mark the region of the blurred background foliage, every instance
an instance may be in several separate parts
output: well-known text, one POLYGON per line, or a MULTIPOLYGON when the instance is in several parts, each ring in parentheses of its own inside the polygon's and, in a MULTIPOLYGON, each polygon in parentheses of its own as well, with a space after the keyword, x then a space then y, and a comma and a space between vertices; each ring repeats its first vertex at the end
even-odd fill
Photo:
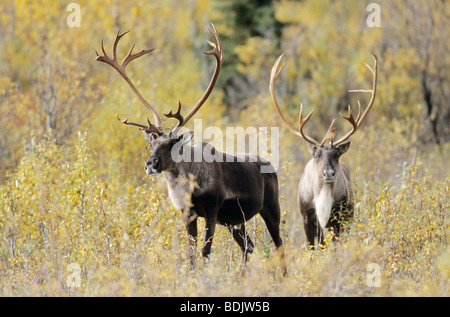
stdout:
MULTIPOLYGON (((450 58, 448 54, 448 5, 441 1, 393 2, 382 3, 381 28, 369 28, 366 24, 366 3, 362 1, 211 1, 185 1, 119 2, 121 1, 79 2, 81 10, 81 27, 68 28, 65 20, 69 14, 64 1, 27 1, 3 2, 0 8, 0 56, 2 68, 0 79, 0 174, 3 181, 7 173, 16 167, 24 151, 24 144, 33 135, 39 140, 51 129, 59 144, 71 143, 77 131, 88 129, 97 144, 92 144, 99 156, 98 163, 102 169, 118 157, 132 176, 141 171, 140 161, 136 161, 136 150, 145 145, 138 132, 118 125, 114 117, 116 113, 138 120, 145 118, 146 112, 120 77, 95 61, 94 49, 100 49, 100 39, 104 39, 108 50, 117 30, 133 29, 121 42, 118 52, 124 54, 132 43, 137 43, 137 49, 156 46, 157 50, 150 56, 130 66, 131 77, 160 112, 166 112, 180 100, 185 104, 185 111, 200 96, 210 77, 213 61, 200 52, 206 49, 207 30, 210 22, 215 23, 224 43, 225 60, 218 84, 211 98, 198 115, 212 125, 279 126, 268 99, 268 75, 274 59, 282 52, 286 53, 287 67, 277 88, 284 101, 285 110, 295 122, 300 101, 305 104, 306 110, 315 109, 309 129, 319 139, 332 118, 356 101, 347 90, 370 86, 370 77, 362 62, 371 62, 370 52, 379 55, 380 62, 377 102, 365 126, 376 127, 380 138, 404 141, 403 148, 429 152, 429 145, 449 143, 450 115, 448 82, 450 58)), ((338 132, 346 129, 342 120, 337 120, 338 132)), ((284 133, 286 143, 299 141, 284 133)))
MULTIPOLYGON (((195 117, 203 119, 203 129, 212 126, 273 127, 280 126, 280 183, 285 237, 293 253, 304 241, 295 195, 302 170, 309 157, 304 142, 288 132, 273 111, 268 89, 269 74, 274 61, 283 51, 287 65, 277 83, 277 93, 287 117, 295 124, 301 101, 306 111, 315 110, 305 130, 320 140, 332 119, 352 104, 355 111, 356 99, 347 90, 371 87, 371 76, 362 63, 372 64, 371 52, 379 57, 378 91, 374 107, 360 131, 353 136, 351 149, 342 159, 350 168, 360 204, 354 236, 378 238, 378 244, 365 243, 366 249, 353 240, 340 253, 355 249, 370 257, 382 257, 387 279, 397 277, 400 272, 417 272, 430 268, 431 281, 440 281, 438 292, 449 287, 439 279, 448 272, 449 256, 439 248, 447 245, 448 217, 448 169, 450 133, 450 107, 449 4, 444 1, 381 1, 381 28, 371 28, 366 25, 368 1, 256 0, 77 1, 81 9, 81 27, 69 28, 66 22, 68 1, 0 0, 0 259, 2 294, 105 294, 93 280, 109 279, 119 281, 108 295, 131 295, 128 278, 155 294, 167 295, 182 284, 182 295, 202 294, 211 287, 197 275, 188 275, 187 280, 198 286, 198 290, 179 279, 185 275, 185 240, 182 222, 165 195, 166 189, 162 178, 144 177, 143 162, 148 154, 142 132, 117 123, 116 115, 143 123, 148 113, 119 75, 94 59, 102 38, 108 53, 117 30, 132 30, 120 43, 117 54, 124 56, 132 44, 136 42, 136 50, 157 46, 153 53, 134 62, 127 69, 130 77, 159 113, 167 112, 181 100, 184 113, 196 102, 209 82, 214 62, 206 55, 209 24, 214 23, 224 43, 225 60, 217 85, 209 99, 195 117), (81 292, 68 289, 64 282, 67 264, 81 263, 84 285, 81 292), (401 211, 417 211, 412 219, 405 213, 390 225, 385 220, 401 211), (168 289, 164 278, 174 276, 168 289)), ((291 255, 298 268, 292 276, 296 284, 283 285, 294 294, 320 294, 320 284, 308 285, 304 278, 324 273, 333 259, 327 256, 317 259, 319 265, 309 271, 291 255)), ((217 258, 238 259, 238 253, 224 231, 214 242, 217 258), (227 245, 222 255, 217 245, 227 245)), ((252 225, 257 243, 270 247, 270 240, 258 219, 252 225)), ((283 290, 282 284, 268 284, 256 289, 263 295, 283 290)), ((348 261, 340 264, 353 276, 363 273, 350 271, 353 256, 345 256, 348 261)), ((338 135, 349 128, 344 119, 337 119, 338 135)), ((264 266, 251 277, 257 282, 268 267, 264 266)), ((414 277, 406 283, 417 286, 425 281, 414 277)), ((170 128, 174 123, 168 119, 163 125, 170 128)))

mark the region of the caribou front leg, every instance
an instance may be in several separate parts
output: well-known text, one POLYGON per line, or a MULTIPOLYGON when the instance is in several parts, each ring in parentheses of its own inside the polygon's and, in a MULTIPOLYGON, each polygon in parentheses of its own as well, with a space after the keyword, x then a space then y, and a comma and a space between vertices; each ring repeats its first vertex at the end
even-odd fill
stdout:
POLYGON ((198 241, 197 234, 198 236, 197 229, 197 216, 196 212, 192 209, 188 209, 183 211, 183 218, 187 231, 189 242, 189 253, 190 267, 193 268, 195 267, 196 257, 196 253, 197 239, 198 241))
POLYGON ((205 230, 204 241, 202 251, 202 257, 203 255, 205 261, 209 263, 209 261, 208 257, 211 251, 211 248, 214 234, 217 221, 217 211, 211 211, 205 218, 205 230))

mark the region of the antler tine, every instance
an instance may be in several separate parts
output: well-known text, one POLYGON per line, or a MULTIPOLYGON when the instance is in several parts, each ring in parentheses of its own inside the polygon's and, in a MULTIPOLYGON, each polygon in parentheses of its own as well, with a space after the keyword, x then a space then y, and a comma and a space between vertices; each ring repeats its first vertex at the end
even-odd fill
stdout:
POLYGON ((309 120, 312 115, 314 110, 311 110, 311 111, 304 119, 302 114, 303 112, 303 103, 300 104, 299 119, 299 131, 302 130, 303 127, 305 123, 309 120))
POLYGON ((208 55, 214 55, 219 61, 221 66, 223 62, 223 50, 220 38, 214 24, 210 23, 212 28, 208 30, 211 38, 214 41, 207 41, 213 48, 213 50, 209 50, 205 52, 204 53, 208 55))
POLYGON ((334 126, 335 120, 336 119, 333 119, 326 133, 319 146, 320 147, 322 147, 325 143, 328 139, 329 140, 331 145, 333 145, 333 140, 336 134, 336 130, 334 126))
MULTIPOLYGON (((357 122, 360 118, 361 114, 361 106, 359 98, 357 101, 358 105, 358 114, 356 120, 357 122)), ((350 109, 350 104, 349 107, 350 109)))
POLYGON ((271 71, 269 87, 273 105, 275 109, 279 116, 286 125, 290 132, 299 137, 304 139, 306 141, 317 146, 320 146, 318 142, 304 133, 303 128, 306 122, 309 120, 313 113, 313 109, 304 119, 303 116, 303 106, 302 102, 300 106, 299 117, 299 127, 298 131, 294 128, 284 116, 281 111, 279 107, 278 103, 274 89, 274 83, 280 74, 283 69, 286 65, 285 63, 280 67, 281 60, 284 55, 285 54, 281 54, 277 59, 274 64, 271 71))
MULTIPOLYGON (((161 120, 159 116, 152 106, 148 102, 141 94, 129 78, 126 72, 126 66, 133 60, 139 57, 148 53, 152 52, 155 48, 148 49, 144 49, 139 52, 135 54, 131 54, 134 47, 134 43, 133 45, 128 53, 121 63, 122 64, 118 64, 116 52, 118 43, 123 36, 129 32, 129 30, 122 33, 121 34, 119 30, 117 33, 115 39, 113 43, 112 50, 113 57, 111 58, 107 55, 104 46, 102 38, 101 45, 103 55, 101 56, 96 52, 96 60, 107 64, 114 68, 124 79, 139 99, 144 105, 152 114, 154 118, 155 123, 154 127, 148 126, 148 129, 152 131, 156 129, 160 133, 159 127, 161 124, 161 120)), ((141 127, 143 125, 137 125, 141 127)))
POLYGON ((181 103, 179 100, 178 108, 176 112, 174 113, 172 113, 172 108, 169 113, 165 114, 164 115, 169 118, 175 118, 180 122, 175 126, 174 130, 179 127, 183 126, 184 120, 183 116, 181 114, 181 103))
MULTIPOLYGON (((306 122, 310 119, 312 115, 314 110, 310 110, 312 111, 304 118, 302 118, 303 106, 302 102, 300 106, 299 119, 299 131, 301 135, 302 138, 306 141, 319 147, 323 145, 321 144, 319 144, 316 140, 311 137, 307 135, 303 132, 303 128, 306 122)), ((324 142, 323 140, 322 143, 324 142)))
POLYGON ((101 44, 102 51, 104 55, 105 56, 99 56, 99 55, 95 49, 95 51, 97 56, 97 60, 99 60, 99 59, 104 57, 109 58, 105 51, 104 46, 104 42, 102 37, 101 44))
POLYGON ((341 116, 352 124, 352 128, 342 137, 333 144, 338 145, 342 143, 346 140, 358 130, 364 121, 372 107, 375 99, 376 94, 377 74, 377 66, 378 60, 376 55, 372 54, 374 60, 374 64, 373 68, 366 63, 363 64, 369 69, 373 76, 372 89, 365 89, 349 90, 349 92, 354 92, 371 93, 371 97, 367 107, 361 115, 361 105, 358 99, 358 114, 355 120, 350 105, 348 107, 348 116, 340 114, 341 116))
POLYGON ((155 50, 156 48, 147 49, 143 49, 137 53, 135 54, 131 54, 133 49, 135 46, 135 44, 133 44, 130 50, 126 56, 123 60, 121 64, 124 68, 133 60, 151 52, 155 50))
MULTIPOLYGON (((204 53, 208 55, 213 55, 216 59, 216 66, 213 75, 209 84, 206 90, 203 95, 199 100, 183 119, 183 123, 179 118, 180 123, 174 130, 179 127, 187 123, 190 119, 200 108, 206 101, 211 93, 216 83, 223 61, 223 56, 224 56, 222 44, 218 33, 213 23, 211 23, 211 28, 209 31, 212 41, 207 41, 212 47, 214 49, 204 52, 204 53)), ((179 103, 179 109, 177 112, 178 114, 181 110, 181 103, 179 103)))
POLYGON ((129 32, 131 31, 129 29, 121 34, 119 29, 118 31, 115 38, 112 49, 113 53, 113 60, 117 61, 117 59, 116 52, 118 43, 123 36, 129 32))
POLYGON ((119 121, 124 124, 129 125, 131 125, 139 127, 147 133, 147 134, 154 133, 160 134, 160 131, 155 125, 151 124, 151 123, 147 116, 148 125, 138 123, 134 122, 129 122, 127 118, 123 120, 116 114, 118 121, 119 121))

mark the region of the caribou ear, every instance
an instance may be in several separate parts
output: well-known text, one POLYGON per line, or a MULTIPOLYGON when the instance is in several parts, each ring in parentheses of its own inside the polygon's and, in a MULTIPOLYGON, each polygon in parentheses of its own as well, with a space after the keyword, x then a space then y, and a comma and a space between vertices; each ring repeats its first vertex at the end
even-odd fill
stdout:
POLYGON ((150 144, 153 140, 157 138, 157 134, 153 132, 149 133, 147 133, 144 129, 143 131, 143 135, 146 141, 150 144))
POLYGON ((345 142, 338 145, 337 148, 338 151, 340 155, 344 154, 349 148, 351 143, 351 141, 349 140, 345 142))
POLYGON ((316 145, 312 144, 308 142, 306 142, 307 148, 309 153, 314 156, 315 153, 317 149, 316 145))
POLYGON ((177 142, 181 142, 181 146, 183 146, 188 143, 192 139, 193 135, 193 133, 192 131, 188 131, 178 136, 178 138, 177 142))

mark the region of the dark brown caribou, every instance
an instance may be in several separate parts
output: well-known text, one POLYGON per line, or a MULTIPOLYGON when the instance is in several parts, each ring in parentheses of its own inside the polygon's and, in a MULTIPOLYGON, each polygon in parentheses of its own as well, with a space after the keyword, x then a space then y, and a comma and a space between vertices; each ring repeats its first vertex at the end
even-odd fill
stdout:
POLYGON ((370 93, 371 97, 367 107, 361 115, 361 106, 358 99, 358 114, 355 119, 349 104, 348 109, 348 116, 340 115, 352 124, 352 128, 340 138, 334 142, 336 132, 334 128, 334 120, 320 143, 303 132, 303 127, 313 114, 312 110, 304 119, 302 115, 303 105, 300 105, 299 124, 299 130, 295 129, 286 119, 279 108, 274 89, 274 83, 285 65, 279 67, 283 54, 274 63, 271 73, 269 88, 275 110, 291 132, 306 141, 308 150, 313 157, 306 165, 298 187, 297 197, 299 208, 304 220, 304 227, 309 247, 313 249, 317 238, 319 244, 324 245, 324 228, 331 228, 333 232, 333 239, 337 240, 342 232, 343 224, 353 217, 354 197, 350 175, 348 168, 339 162, 340 156, 346 152, 350 145, 349 137, 357 131, 373 106, 376 94, 377 72, 377 57, 373 54, 374 64, 373 68, 365 63, 366 67, 370 70, 373 76, 372 90, 349 90, 349 92, 357 92, 370 93))
POLYGON ((227 227, 243 252, 244 262, 247 258, 247 254, 254 250, 254 246, 245 229, 245 222, 259 213, 264 220, 280 257, 282 274, 286 274, 283 245, 280 235, 280 215, 277 174, 271 163, 255 154, 245 154, 221 152, 208 143, 200 143, 190 144, 193 133, 189 131, 182 133, 183 127, 205 102, 212 91, 218 77, 223 61, 223 49, 218 33, 212 24, 210 45, 214 48, 204 53, 215 57, 216 65, 212 78, 204 94, 185 117, 181 115, 181 103, 178 104, 178 110, 174 113, 163 114, 168 118, 178 119, 178 124, 170 132, 164 132, 161 126, 162 120, 154 109, 139 92, 126 74, 125 67, 133 60, 154 50, 152 49, 143 50, 135 54, 130 51, 119 65, 116 56, 117 43, 125 33, 118 33, 113 45, 113 58, 108 57, 102 45, 103 56, 97 55, 97 60, 108 64, 118 71, 153 116, 154 124, 147 118, 147 125, 117 118, 124 124, 137 126, 143 129, 145 138, 150 144, 152 152, 145 164, 145 170, 148 175, 162 174, 168 186, 169 196, 175 208, 181 210, 191 246, 189 254, 191 266, 195 264, 195 247, 197 243, 197 217, 205 217, 205 229, 202 255, 206 260, 210 252, 216 225, 218 223, 227 227), (209 153, 215 160, 205 159, 204 153, 209 153), (271 171, 267 173, 261 173, 262 166, 271 171))

